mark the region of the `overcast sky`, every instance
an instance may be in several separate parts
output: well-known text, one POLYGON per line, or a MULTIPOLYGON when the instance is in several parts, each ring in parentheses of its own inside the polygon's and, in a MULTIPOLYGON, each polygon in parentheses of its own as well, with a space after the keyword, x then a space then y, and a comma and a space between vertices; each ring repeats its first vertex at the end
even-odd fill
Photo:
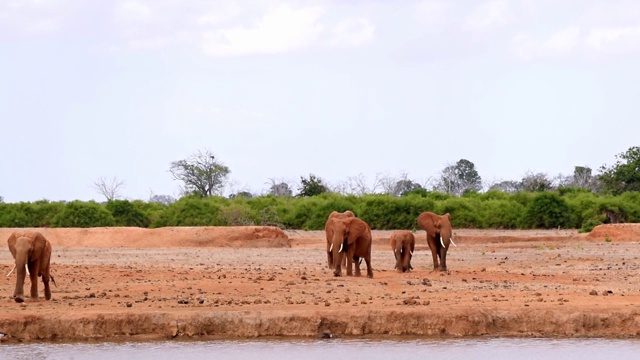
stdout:
POLYGON ((123 197, 146 200, 150 193, 178 195, 180 185, 168 172, 170 162, 186 158, 198 150, 209 149, 231 170, 230 178, 235 190, 265 191, 269 179, 296 180, 312 172, 332 184, 363 173, 371 182, 377 173, 401 174, 421 182, 438 175, 443 168, 463 158, 472 161, 485 181, 519 179, 528 171, 570 175, 577 164, 596 168, 615 162, 615 155, 637 145, 640 134, 640 1, 615 0, 361 1, 348 1, 60 0, 1 0, 0 5, 0 193, 7 202, 47 200, 104 200, 91 186, 100 177, 124 179, 123 197))

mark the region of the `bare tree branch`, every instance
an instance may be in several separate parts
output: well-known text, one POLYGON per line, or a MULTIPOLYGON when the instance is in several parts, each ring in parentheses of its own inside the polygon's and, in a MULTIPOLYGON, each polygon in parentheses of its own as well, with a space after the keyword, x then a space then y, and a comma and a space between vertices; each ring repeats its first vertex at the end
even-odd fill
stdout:
POLYGON ((100 194, 105 197, 107 201, 111 201, 120 198, 121 196, 119 192, 125 185, 125 180, 119 181, 115 176, 110 180, 104 177, 100 177, 98 180, 94 181, 93 188, 100 194))

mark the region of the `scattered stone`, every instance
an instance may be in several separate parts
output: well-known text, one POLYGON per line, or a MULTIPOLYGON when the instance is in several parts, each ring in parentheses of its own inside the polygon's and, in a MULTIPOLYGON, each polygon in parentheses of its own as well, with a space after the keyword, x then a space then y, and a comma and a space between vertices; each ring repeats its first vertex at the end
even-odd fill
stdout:
POLYGON ((189 300, 183 299, 179 300, 178 299, 178 304, 189 304, 189 300))
POLYGON ((130 308, 134 305, 130 302, 127 302, 126 305, 129 309, 130 308))
POLYGON ((479 301, 479 297, 478 296, 474 296, 472 300, 475 301, 479 301))
POLYGON ((200 303, 198 304, 202 304, 201 305, 205 303, 206 299, 204 298, 200 298, 198 302, 200 303))
POLYGON ((598 292, 595 290, 591 290, 589 294, 590 295, 598 295, 598 292))
POLYGON ((325 301, 325 306, 330 306, 330 302, 329 301, 325 301))
POLYGON ((422 285, 428 286, 432 286, 432 285, 429 279, 427 278, 423 278, 422 281, 422 285))

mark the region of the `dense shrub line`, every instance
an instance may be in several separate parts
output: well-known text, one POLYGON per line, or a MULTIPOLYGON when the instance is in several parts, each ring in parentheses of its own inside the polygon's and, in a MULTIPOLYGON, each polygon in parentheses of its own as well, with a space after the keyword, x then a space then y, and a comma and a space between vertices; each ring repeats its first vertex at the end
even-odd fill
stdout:
POLYGON ((0 227, 85 227, 118 226, 155 227, 176 226, 272 225, 290 229, 318 230, 323 228, 328 214, 333 210, 342 211, 349 209, 368 222, 373 229, 413 229, 416 225, 416 218, 422 211, 431 211, 441 214, 450 212, 454 227, 489 229, 576 228, 588 231, 598 224, 615 222, 640 222, 640 192, 629 192, 616 196, 605 196, 578 189, 562 188, 553 192, 520 192, 513 194, 496 191, 481 193, 469 192, 460 197, 434 192, 418 192, 402 197, 383 195, 345 196, 336 194, 324 194, 317 196, 300 198, 267 196, 252 198, 237 197, 233 199, 218 197, 199 198, 195 197, 185 197, 169 205, 141 201, 116 200, 105 203, 74 201, 68 203, 43 201, 28 203, 0 203, 0 227))

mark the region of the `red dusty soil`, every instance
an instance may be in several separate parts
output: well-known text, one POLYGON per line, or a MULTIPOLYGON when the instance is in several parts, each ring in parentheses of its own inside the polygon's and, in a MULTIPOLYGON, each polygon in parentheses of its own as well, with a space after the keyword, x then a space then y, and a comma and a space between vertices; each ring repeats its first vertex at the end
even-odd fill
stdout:
MULTIPOLYGON (((447 273, 432 272, 432 263, 424 232, 418 232, 412 273, 394 272, 394 258, 387 241, 391 231, 374 231, 373 255, 374 278, 334 277, 326 265, 324 232, 283 231, 269 227, 208 227, 145 229, 132 228, 40 229, 53 245, 51 271, 57 282, 51 301, 44 301, 40 282, 40 300, 18 304, 11 299, 17 275, 5 276, 14 265, 4 239, 0 251, 0 332, 7 334, 0 343, 39 340, 81 341, 90 339, 141 340, 179 337, 210 338, 240 338, 266 336, 320 336, 326 332, 336 336, 384 336, 407 335, 427 337, 501 336, 592 337, 636 337, 640 335, 640 279, 639 275, 640 224, 598 226, 591 234, 579 234, 574 230, 526 231, 486 231, 459 229, 455 231, 456 246, 449 250, 447 273)), ((0 229, 0 239, 8 238, 12 229, 0 229)))

